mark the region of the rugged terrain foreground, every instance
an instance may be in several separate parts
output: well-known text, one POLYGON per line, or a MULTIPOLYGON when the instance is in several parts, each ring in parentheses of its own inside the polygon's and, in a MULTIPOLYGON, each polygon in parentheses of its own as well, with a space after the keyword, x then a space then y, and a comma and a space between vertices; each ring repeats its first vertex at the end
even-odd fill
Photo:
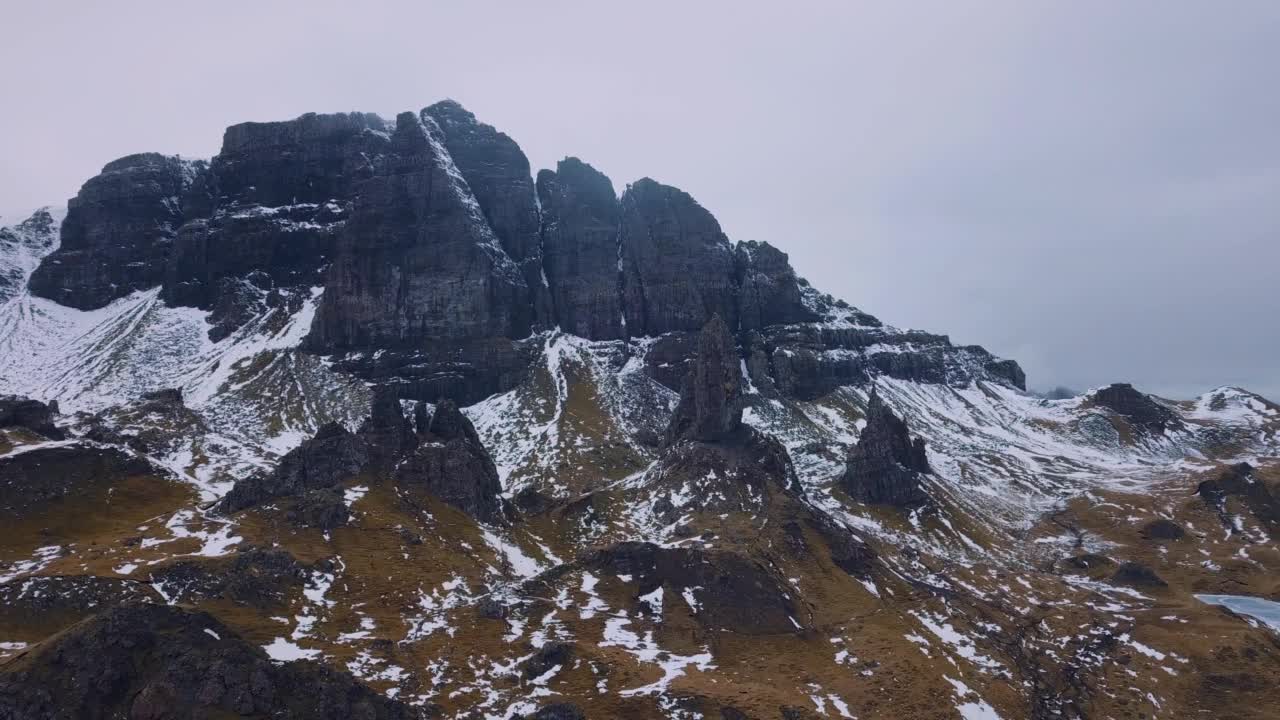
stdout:
POLYGON ((1163 400, 1121 383, 1058 401, 1029 394, 1019 365, 933 333, 900 330, 809 286, 771 244, 729 241, 712 215, 681 190, 642 178, 618 194, 609 178, 574 157, 536 175, 513 140, 448 100, 389 121, 370 114, 320 115, 228 127, 220 154, 207 161, 144 153, 111 162, 62 209, 42 209, 0 236, 0 718, 709 718, 965 718, 1275 718, 1280 707, 1280 638, 1275 627, 1195 596, 1230 595, 1280 600, 1280 406, 1240 388, 1222 387, 1190 401, 1163 400))

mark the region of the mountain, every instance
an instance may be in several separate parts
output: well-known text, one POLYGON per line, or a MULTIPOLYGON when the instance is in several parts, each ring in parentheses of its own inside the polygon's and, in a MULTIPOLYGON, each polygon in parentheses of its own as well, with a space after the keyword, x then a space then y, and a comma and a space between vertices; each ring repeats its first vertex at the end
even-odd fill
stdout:
POLYGON ((1055 400, 1032 395, 1018 363, 928 332, 898 329, 809 285, 772 244, 729 240, 712 214, 687 193, 645 177, 622 188, 576 157, 535 173, 515 141, 449 100, 388 120, 369 114, 316 115, 228 127, 220 153, 207 161, 146 153, 111 162, 67 203, 0 231, 0 516, 0 717, 332 717, 1005 718, 1270 717, 1280 697, 1280 640, 1257 611, 1240 615, 1196 596, 1225 595, 1280 600, 1280 406, 1240 388, 1223 387, 1188 402, 1154 397, 1123 382, 1055 400))

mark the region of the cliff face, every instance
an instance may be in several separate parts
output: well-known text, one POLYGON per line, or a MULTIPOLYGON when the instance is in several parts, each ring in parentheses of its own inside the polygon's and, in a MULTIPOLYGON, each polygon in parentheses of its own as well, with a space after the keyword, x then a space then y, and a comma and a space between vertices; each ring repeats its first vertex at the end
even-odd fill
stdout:
POLYGON ((617 195, 610 178, 574 157, 532 178, 528 161, 516 142, 450 100, 387 121, 370 114, 310 114, 285 122, 245 123, 227 128, 220 154, 205 164, 149 153, 113 161, 72 199, 58 249, 43 259, 30 281, 30 293, 81 309, 98 308, 138 290, 156 288, 167 304, 210 310, 210 339, 225 339, 254 317, 324 288, 304 347, 331 357, 336 368, 393 388, 403 397, 430 400, 445 394, 467 404, 516 385, 538 355, 537 332, 556 328, 595 341, 656 338, 645 358, 648 374, 676 391, 695 349, 697 332, 714 316, 721 317, 754 386, 805 400, 877 375, 959 385, 979 377, 1022 387, 1021 369, 976 347, 956 348, 944 336, 901 332, 811 289, 792 269, 786 254, 764 242, 731 243, 712 214, 687 193, 644 177, 617 195))

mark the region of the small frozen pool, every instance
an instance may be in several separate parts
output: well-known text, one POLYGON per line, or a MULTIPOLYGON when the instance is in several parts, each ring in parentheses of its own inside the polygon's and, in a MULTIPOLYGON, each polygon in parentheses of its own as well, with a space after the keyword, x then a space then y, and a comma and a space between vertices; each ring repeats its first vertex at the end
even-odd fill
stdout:
POLYGON ((1196 598, 1201 601, 1210 604, 1223 606, 1237 613, 1258 619, 1275 630, 1280 631, 1280 602, 1249 596, 1202 594, 1196 594, 1196 598))

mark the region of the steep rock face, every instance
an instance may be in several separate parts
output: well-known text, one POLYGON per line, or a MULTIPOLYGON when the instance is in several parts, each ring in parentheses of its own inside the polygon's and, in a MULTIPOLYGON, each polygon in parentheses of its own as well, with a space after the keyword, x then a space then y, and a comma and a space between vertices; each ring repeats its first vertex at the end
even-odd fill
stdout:
POLYGON ((61 227, 60 247, 44 259, 28 280, 31 293, 79 309, 95 309, 135 291, 154 287, 161 282, 174 240, 186 214, 184 207, 194 202, 186 198, 200 176, 207 172, 207 165, 153 153, 127 156, 106 165, 100 174, 87 181, 68 205, 68 214, 61 227))
POLYGON ((1127 383, 1115 383, 1094 393, 1092 398, 1095 403, 1108 408, 1127 419, 1135 428, 1154 434, 1161 434, 1167 429, 1172 429, 1181 426, 1181 422, 1173 411, 1157 402, 1147 395, 1140 392, 1127 383))
POLYGON ((345 227, 309 340, 312 347, 323 351, 417 347, 432 341, 462 341, 486 338, 521 338, 529 334, 528 289, 514 261, 507 255, 480 212, 478 204, 444 148, 438 126, 429 116, 425 121, 412 113, 401 113, 384 165, 365 184, 359 201, 345 227))
POLYGON ((530 292, 528 302, 539 325, 549 325, 551 320, 548 289, 543 277, 538 200, 528 160, 516 142, 490 125, 478 122, 474 115, 451 99, 426 107, 421 113, 435 120, 443 135, 443 143, 479 205, 485 219, 503 248, 519 267, 530 292))
POLYGON ((82 622, 7 666, 0 673, 0 716, 12 718, 130 718, 136 720, 206 717, 301 717, 337 720, 357 717, 372 720, 401 720, 418 716, 405 705, 386 699, 347 674, 308 661, 273 664, 262 650, 248 643, 209 614, 160 605, 140 604, 115 608, 82 622))
POLYGON ((610 179, 579 159, 570 157, 560 161, 555 171, 543 170, 538 173, 537 190, 542 210, 543 263, 550 288, 554 317, 563 331, 602 341, 626 337, 620 282, 619 255, 619 228, 621 208, 610 179))
POLYGON ((0 304, 21 292, 27 277, 40 261, 54 249, 58 239, 59 225, 50 208, 41 208, 25 219, 11 226, 0 227, 0 304))
POLYGON ((377 387, 373 394, 370 417, 363 422, 357 433, 367 446, 369 454, 375 465, 388 466, 403 453, 411 451, 417 443, 412 425, 404 415, 396 391, 389 387, 377 387))
POLYGON ((309 491, 331 487, 360 472, 368 464, 368 451, 365 442, 338 423, 329 423, 318 430, 315 436, 284 455, 278 466, 268 473, 258 474, 237 482, 218 505, 223 512, 234 512, 280 497, 301 495, 309 491))
POLYGON ((738 243, 734 254, 736 279, 739 289, 739 326, 741 330, 756 330, 770 325, 802 323, 817 320, 818 316, 804 304, 800 280, 790 265, 788 255, 765 242, 746 241, 738 243))
POLYGON ((502 520, 502 506, 499 496, 502 490, 494 463, 472 424, 451 400, 442 400, 438 404, 424 433, 420 431, 417 449, 396 466, 394 480, 399 487, 420 487, 445 502, 483 521, 494 522, 502 520))
POLYGON ((47 404, 37 400, 15 395, 0 395, 0 428, 21 427, 52 439, 62 439, 65 434, 54 424, 54 419, 58 412, 57 402, 47 404))
POLYGON ((862 502, 900 507, 916 507, 927 503, 929 499, 921 484, 921 476, 931 472, 927 459, 923 438, 912 439, 906 424, 887 407, 876 393, 872 393, 867 411, 866 425, 849 457, 842 485, 851 496, 862 502))
POLYGON ((644 178, 628 187, 621 200, 621 238, 624 285, 624 308, 628 333, 633 336, 661 334, 674 331, 695 331, 718 313, 730 327, 737 327, 737 290, 734 280, 734 251, 715 218, 689 195, 675 188, 644 178))
POLYGON ((740 434, 743 408, 740 363, 735 344, 723 320, 717 314, 705 325, 698 338, 697 355, 690 372, 686 377, 680 400, 667 431, 665 444, 670 445, 684 439, 711 442, 727 440, 740 434))

